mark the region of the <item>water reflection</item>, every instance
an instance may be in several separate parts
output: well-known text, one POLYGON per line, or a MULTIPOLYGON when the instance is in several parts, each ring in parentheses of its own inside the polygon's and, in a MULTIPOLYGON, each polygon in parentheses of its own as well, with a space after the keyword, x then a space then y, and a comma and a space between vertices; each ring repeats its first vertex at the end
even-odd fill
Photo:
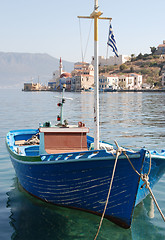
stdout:
MULTIPOLYGON (((65 208, 61 208, 53 205, 43 203, 43 202, 34 198, 28 194, 21 188, 17 182, 17 178, 15 178, 13 186, 11 191, 7 193, 8 197, 7 206, 11 211, 10 219, 10 223, 14 230, 11 239, 16 240, 27 240, 31 239, 38 240, 52 239, 60 240, 89 239, 93 239, 98 227, 99 222, 100 218, 96 216, 79 211, 69 209, 65 208)), ((131 230, 124 230, 105 220, 105 223, 104 223, 98 239, 108 239, 109 234, 115 234, 115 237, 112 239, 119 239, 121 233, 125 238, 131 240, 131 230)))
MULTIPOLYGON (((155 212, 157 211, 157 210, 150 196, 150 194, 148 197, 135 208, 134 217, 134 221, 132 225, 132 239, 141 240, 143 239, 162 240, 164 239, 164 233, 160 233, 163 232, 160 227, 158 227, 153 223, 157 220, 157 216, 155 216, 155 212)), ((158 216, 158 220, 160 217, 161 216, 158 216)))
MULTIPOLYGON (((7 208, 10 208, 11 213, 10 218, 10 225, 13 227, 14 231, 11 237, 12 240, 39 240, 37 239, 43 240, 47 239, 52 240, 70 240, 83 239, 81 240, 93 239, 96 233, 99 224, 100 218, 91 214, 86 213, 79 211, 63 208, 48 204, 46 204, 41 201, 36 199, 25 192, 20 186, 17 181, 17 178, 14 178, 14 182, 11 190, 6 194, 8 195, 7 208)), ((149 218, 147 214, 150 207, 150 199, 146 199, 144 203, 140 204, 135 210, 133 222, 131 229, 125 230, 104 219, 103 223, 98 239, 107 240, 107 239, 120 240, 122 239, 127 240, 137 240, 144 239, 163 240, 162 236, 159 232, 161 231, 157 228, 151 223, 149 218)))
POLYGON ((7 205, 11 210, 10 223, 14 230, 14 232, 10 238, 14 240, 21 239, 19 240, 25 239, 23 240, 36 239, 54 239, 55 236, 57 240, 58 239, 62 239, 65 235, 65 231, 67 234, 67 226, 66 224, 67 220, 67 216, 62 216, 50 206, 49 207, 45 206, 41 201, 35 200, 31 196, 27 194, 18 186, 17 180, 15 177, 13 188, 10 192, 7 193, 8 197, 7 205), (57 231, 58 228, 61 231, 57 231))

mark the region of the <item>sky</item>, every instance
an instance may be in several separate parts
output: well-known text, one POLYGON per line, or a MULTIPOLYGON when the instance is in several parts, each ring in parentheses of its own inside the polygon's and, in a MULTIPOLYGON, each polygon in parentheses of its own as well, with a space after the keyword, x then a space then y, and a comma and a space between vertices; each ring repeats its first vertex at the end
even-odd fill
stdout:
MULTIPOLYGON (((38 53, 46 53, 54 57, 59 59, 61 56, 63 60, 73 62, 82 61, 82 53, 84 56, 84 61, 90 62, 94 52, 93 39, 93 24, 92 20, 83 19, 79 20, 76 16, 89 16, 92 12, 94 8, 94 0, 19 0, 0 0, 0 52, 38 53)), ((137 55, 140 53, 151 53, 150 47, 156 47, 165 40, 165 0, 108 0, 98 0, 99 6, 99 10, 103 12, 103 17, 112 17, 112 26, 118 49, 119 54, 129 55, 133 54, 137 55)), ((107 57, 107 42, 109 25, 109 21, 105 20, 99 20, 99 56, 107 57)), ((115 56, 110 48, 108 48, 108 57, 115 56)))

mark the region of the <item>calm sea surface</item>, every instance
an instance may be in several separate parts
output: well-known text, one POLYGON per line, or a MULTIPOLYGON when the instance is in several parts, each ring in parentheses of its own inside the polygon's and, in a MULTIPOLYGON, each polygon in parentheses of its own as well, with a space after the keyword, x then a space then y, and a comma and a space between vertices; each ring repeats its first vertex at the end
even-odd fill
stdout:
MULTIPOLYGON (((100 218, 96 216, 79 211, 59 207, 46 204, 34 198, 25 192, 19 185, 5 146, 5 139, 6 133, 10 130, 25 128, 37 128, 39 122, 51 121, 52 123, 56 123, 56 117, 59 112, 57 104, 60 93, 46 92, 23 92, 20 90, 8 90, 0 89, 0 240, 7 240, 11 239, 18 240, 83 240, 94 239, 99 224, 100 218)), ((100 131, 101 139, 110 142, 117 140, 120 145, 136 147, 144 147, 158 150, 165 149, 165 93, 100 93, 100 123, 101 127, 100 131)), ((149 196, 144 202, 138 205, 135 209, 132 226, 130 230, 123 230, 105 219, 102 226, 98 239, 103 240, 111 239, 114 240, 141 240, 145 239, 160 240, 165 240, 165 225, 157 209, 155 207, 154 218, 149 218, 149 211, 151 202, 149 196)), ((74 100, 67 100, 64 108, 64 119, 68 119, 69 123, 73 124, 83 120, 90 129, 91 136, 93 133, 93 93, 66 93, 66 97, 72 97, 74 100)), ((165 214, 165 174, 153 190, 153 191, 163 213, 165 214)))

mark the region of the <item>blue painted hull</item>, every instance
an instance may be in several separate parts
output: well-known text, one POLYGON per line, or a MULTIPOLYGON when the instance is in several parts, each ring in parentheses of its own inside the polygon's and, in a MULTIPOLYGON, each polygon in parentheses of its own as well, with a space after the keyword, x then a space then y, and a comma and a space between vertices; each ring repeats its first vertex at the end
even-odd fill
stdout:
MULTIPOLYGON (((20 183, 24 189, 33 195, 45 201, 63 206, 76 208, 95 213, 96 214, 101 215, 104 209, 114 164, 114 159, 98 160, 86 160, 65 162, 33 162, 29 163, 18 160, 11 156, 11 159, 20 183)), ((130 227, 137 192, 139 181, 139 177, 132 169, 127 159, 120 159, 118 162, 112 189, 106 212, 106 217, 122 226, 126 228, 130 227)), ((137 162, 137 159, 131 159, 136 168, 140 171, 142 164, 142 160, 137 162)))

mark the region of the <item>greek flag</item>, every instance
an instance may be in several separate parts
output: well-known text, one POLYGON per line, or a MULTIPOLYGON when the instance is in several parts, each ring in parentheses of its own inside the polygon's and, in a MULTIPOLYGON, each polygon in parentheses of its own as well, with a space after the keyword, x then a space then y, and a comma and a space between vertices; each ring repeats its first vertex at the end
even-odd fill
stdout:
POLYGON ((114 35, 112 30, 112 26, 110 23, 109 32, 108 40, 107 44, 111 47, 112 47, 113 51, 117 57, 119 57, 118 52, 116 45, 116 40, 115 42, 114 35))

